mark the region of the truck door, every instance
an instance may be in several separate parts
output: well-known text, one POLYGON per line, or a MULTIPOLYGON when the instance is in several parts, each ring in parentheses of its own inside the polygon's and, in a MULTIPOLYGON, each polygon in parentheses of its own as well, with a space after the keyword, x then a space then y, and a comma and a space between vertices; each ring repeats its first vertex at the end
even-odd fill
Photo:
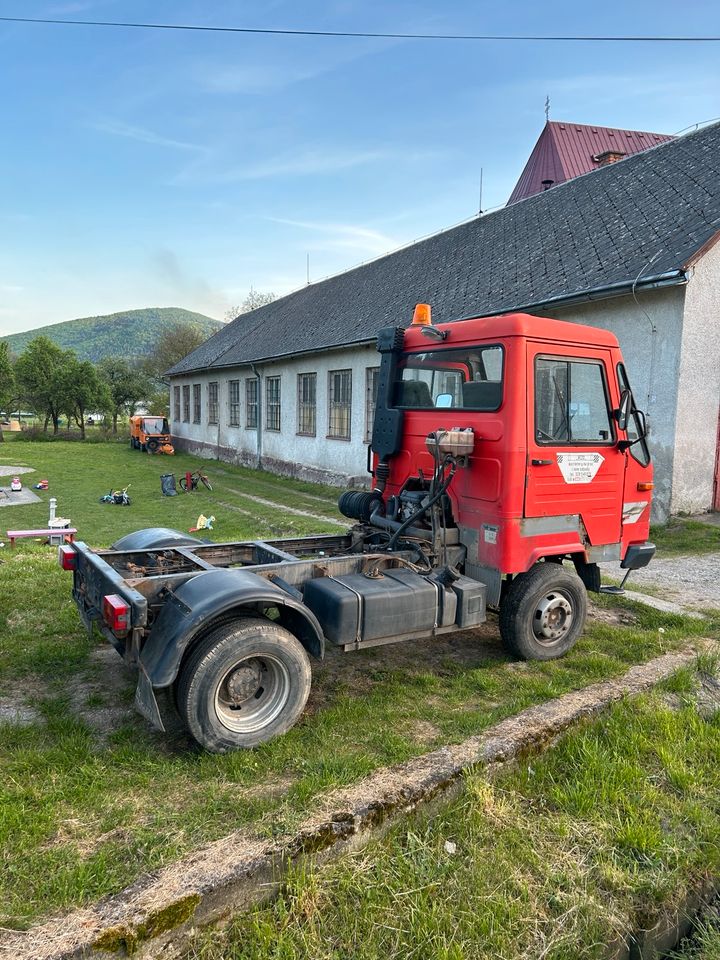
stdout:
MULTIPOLYGON (((577 347, 560 347, 528 343, 527 467, 525 499, 525 518, 575 517, 581 519, 592 545, 618 543, 620 538, 625 456, 617 449, 615 427, 611 412, 617 401, 610 393, 611 353, 603 348, 587 347, 580 355, 577 347)), ((536 525, 538 534, 556 532, 550 523, 536 525)))

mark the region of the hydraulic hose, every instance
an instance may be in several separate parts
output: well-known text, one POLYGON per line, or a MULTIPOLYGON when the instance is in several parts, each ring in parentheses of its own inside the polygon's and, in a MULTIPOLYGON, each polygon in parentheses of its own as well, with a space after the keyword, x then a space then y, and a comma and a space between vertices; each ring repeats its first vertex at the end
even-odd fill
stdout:
POLYGON ((457 467, 456 463, 452 462, 450 472, 437 491, 432 495, 428 501, 402 523, 394 533, 387 545, 387 550, 392 550, 403 532, 416 522, 421 517, 441 498, 448 488, 455 474, 457 467))

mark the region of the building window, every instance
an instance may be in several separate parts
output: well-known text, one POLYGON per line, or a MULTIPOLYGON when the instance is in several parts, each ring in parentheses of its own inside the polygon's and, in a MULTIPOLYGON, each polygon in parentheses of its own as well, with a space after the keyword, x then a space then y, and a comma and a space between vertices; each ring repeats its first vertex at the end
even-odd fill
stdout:
POLYGON ((229 407, 229 426, 240 426, 240 380, 231 380, 228 385, 229 407))
POLYGON ((182 418, 184 422, 190 422, 190 386, 185 384, 182 388, 183 410, 182 418))
POLYGON ((258 379, 254 377, 246 379, 246 428, 257 428, 258 424, 258 379))
POLYGON ((180 386, 176 385, 173 390, 174 406, 174 421, 181 421, 181 391, 180 386))
POLYGON ((329 372, 328 387, 329 417, 328 437, 338 439, 351 439, 351 410, 352 370, 337 370, 329 372))
POLYGON ((379 367, 374 367, 370 368, 366 368, 366 385, 365 408, 365 442, 369 443, 372 439, 373 426, 376 407, 378 383, 379 371, 379 367))
POLYGON ((279 431, 281 419, 281 397, 280 376, 266 377, 266 402, 265 425, 267 430, 279 431))
POLYGON ((218 424, 218 382, 210 382, 208 385, 208 424, 218 424))
POLYGON ((316 389, 317 375, 313 373, 298 374, 297 380, 298 388, 298 412, 297 433, 301 435, 316 436, 316 389))
POLYGON ((197 424, 201 423, 201 384, 193 384, 193 423, 197 424))

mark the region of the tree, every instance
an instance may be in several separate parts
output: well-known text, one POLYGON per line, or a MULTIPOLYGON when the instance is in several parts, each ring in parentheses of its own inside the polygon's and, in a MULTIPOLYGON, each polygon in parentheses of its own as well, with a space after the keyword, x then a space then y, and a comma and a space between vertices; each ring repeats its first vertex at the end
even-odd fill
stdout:
POLYGON ((143 363, 143 370, 149 376, 158 381, 163 381, 165 372, 198 347, 206 340, 206 334, 201 331, 190 323, 180 323, 163 331, 150 354, 143 363))
POLYGON ((230 307, 224 314, 224 319, 229 322, 235 319, 240 315, 262 307, 274 301, 277 297, 274 292, 265 292, 257 291, 251 286, 249 292, 240 305, 230 307))
MULTIPOLYGON (((0 342, 0 411, 4 412, 9 415, 12 402, 15 397, 15 378, 12 364, 10 358, 8 342, 0 342)), ((4 438, 0 428, 0 443, 4 438)))
POLYGON ((73 354, 72 359, 68 358, 64 371, 65 385, 63 410, 68 415, 68 423, 72 417, 79 428, 83 439, 85 439, 85 426, 87 413, 96 410, 108 409, 111 403, 110 391, 107 385, 102 381, 94 364, 90 361, 81 361, 73 354))
POLYGON ((149 378, 140 370, 131 366, 129 362, 123 358, 115 357, 106 357, 100 361, 97 366, 98 374, 102 382, 107 386, 110 402, 108 411, 112 418, 112 430, 116 435, 119 416, 131 416, 137 404, 142 400, 147 400, 155 389, 149 378))
POLYGON ((53 425, 53 433, 57 435, 60 415, 67 409, 67 391, 68 383, 65 374, 65 367, 78 359, 73 351, 63 351, 47 337, 41 336, 31 341, 16 363, 15 371, 20 399, 39 416, 45 418, 45 431, 50 421, 53 425))

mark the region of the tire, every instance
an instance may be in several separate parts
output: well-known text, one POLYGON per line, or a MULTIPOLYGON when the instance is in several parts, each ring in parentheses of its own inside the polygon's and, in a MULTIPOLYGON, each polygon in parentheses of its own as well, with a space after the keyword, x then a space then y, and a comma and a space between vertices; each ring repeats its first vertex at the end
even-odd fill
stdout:
POLYGON ((153 454, 157 453, 160 445, 156 439, 152 438, 147 441, 145 446, 148 453, 153 454))
POLYGON ((187 482, 185 477, 184 476, 180 478, 178 482, 180 487, 183 492, 187 492, 187 482))
POLYGON ((176 700, 179 712, 192 736, 204 749, 214 753, 251 748, 284 733, 294 725, 302 714, 310 691, 311 669, 307 653, 299 642, 289 631, 267 619, 243 618, 224 625, 209 633, 191 652, 182 667, 176 685, 176 700))
POLYGON ((526 660, 550 660, 562 656, 572 648, 583 630, 587 613, 587 593, 584 585, 575 572, 555 563, 538 563, 526 573, 517 576, 510 584, 500 609, 500 633, 505 646, 513 655, 526 660))
POLYGON ((201 476, 201 480, 205 487, 210 491, 213 489, 212 485, 208 479, 203 476, 201 476))

